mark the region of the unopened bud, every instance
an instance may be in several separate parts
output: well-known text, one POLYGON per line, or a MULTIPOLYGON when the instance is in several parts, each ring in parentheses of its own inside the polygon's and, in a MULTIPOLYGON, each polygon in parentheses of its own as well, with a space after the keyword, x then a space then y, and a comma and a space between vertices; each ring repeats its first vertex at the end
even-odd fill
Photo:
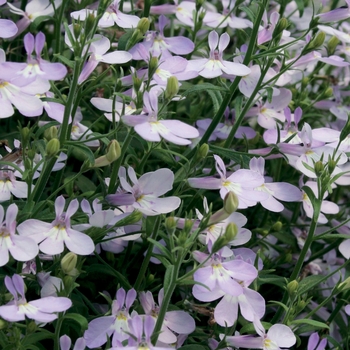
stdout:
POLYGON ((186 243, 188 238, 188 234, 185 230, 180 232, 178 237, 177 240, 177 246, 181 247, 185 247, 186 245, 186 243))
POLYGON ((131 38, 127 41, 125 49, 127 51, 129 50, 135 45, 143 38, 143 34, 140 29, 136 28, 132 35, 131 34, 131 38))
POLYGON ((175 232, 176 226, 176 222, 174 217, 167 217, 165 221, 165 227, 169 235, 173 234, 175 232))
POLYGON ((0 319, 0 330, 1 330, 7 327, 7 322, 5 322, 5 321, 0 319))
POLYGON ((324 92, 323 96, 326 98, 328 98, 333 96, 333 89, 332 87, 328 87, 324 92))
POLYGON ((239 204, 239 200, 236 194, 235 193, 230 191, 225 195, 224 202, 224 210, 229 214, 231 214, 237 210, 239 204))
POLYGON ((109 162, 111 163, 118 159, 120 157, 121 153, 121 149, 118 141, 116 140, 111 140, 111 141, 108 146, 107 149, 106 157, 109 162))
POLYGON ((71 252, 69 252, 62 258, 61 263, 61 268, 64 273, 68 275, 72 275, 70 274, 75 270, 77 263, 77 256, 75 253, 71 252))
POLYGON ((198 158, 201 159, 205 159, 207 156, 209 151, 209 147, 208 144, 205 143, 201 145, 198 151, 198 158))
POLYGON ((308 49, 316 49, 322 46, 325 40, 326 34, 323 32, 319 32, 313 40, 307 45, 308 49))
POLYGON ((334 54, 337 46, 338 46, 339 42, 340 42, 338 38, 334 36, 332 36, 332 38, 328 41, 327 46, 328 57, 334 54))
POLYGON ((147 283, 150 284, 154 281, 155 277, 153 274, 150 274, 147 278, 147 283))
POLYGON ((273 232, 277 232, 281 231, 281 230, 283 226, 282 222, 281 221, 277 221, 272 227, 273 228, 271 228, 273 232))
POLYGON ((186 219, 185 222, 184 229, 183 231, 188 234, 192 231, 193 223, 193 221, 188 219, 186 219))
POLYGON ((159 62, 157 57, 151 57, 149 62, 148 77, 150 79, 151 79, 158 68, 158 66, 159 62))
POLYGON ((284 259, 286 263, 288 263, 292 262, 293 258, 292 254, 291 253, 287 253, 286 255, 285 253, 285 259, 284 259))
POLYGON ((287 19, 283 17, 278 22, 274 30, 273 34, 273 38, 277 37, 280 34, 288 27, 289 23, 287 19))
POLYGON ((295 280, 292 281, 287 284, 287 290, 289 295, 291 299, 295 299, 294 298, 297 292, 299 284, 297 284, 299 283, 295 280))
POLYGON ((349 276, 346 280, 339 284, 338 288, 337 289, 340 293, 340 291, 344 291, 348 289, 350 289, 350 278, 349 276))
POLYGON ((70 294, 73 290, 75 287, 75 278, 69 275, 65 275, 63 279, 64 291, 68 294, 70 294))
POLYGON ((36 153, 33 149, 29 149, 27 152, 27 158, 31 160, 35 160, 34 159, 36 155, 36 153))
POLYGON ((20 132, 21 134, 22 147, 26 147, 29 141, 31 131, 30 130, 28 127, 23 127, 20 132))
POLYGON ((336 167, 337 163, 335 160, 331 159, 329 159, 327 165, 328 163, 328 173, 331 174, 332 174, 336 167))
POLYGON ((58 139, 56 138, 52 138, 46 145, 46 156, 50 158, 53 157, 59 152, 60 148, 60 143, 58 139))
POLYGON ((172 76, 168 78, 165 93, 165 99, 170 100, 178 93, 179 89, 178 79, 174 76, 172 76))
POLYGON ((38 328, 35 322, 36 321, 29 321, 31 322, 27 323, 26 328, 26 333, 27 335, 32 334, 36 332, 38 328))
POLYGON ((135 75, 132 77, 133 83, 133 89, 137 92, 139 91, 142 85, 143 81, 143 80, 139 78, 135 75))
POLYGON ((226 228, 225 233, 223 236, 227 241, 227 243, 228 243, 234 240, 238 233, 238 228, 236 224, 232 222, 228 224, 226 228))
POLYGON ((144 17, 143 18, 142 17, 138 23, 137 28, 137 29, 141 30, 140 31, 143 35, 148 31, 150 26, 150 22, 148 18, 144 17))
POLYGON ((303 88, 307 87, 309 85, 310 79, 307 77, 303 77, 301 81, 302 87, 303 88))
POLYGON ((297 315, 300 314, 301 311, 303 311, 307 304, 304 300, 299 300, 295 307, 296 313, 297 315))
POLYGON ((73 26, 73 30, 74 38, 77 40, 78 39, 80 35, 82 30, 82 26, 80 21, 77 22, 79 23, 74 23, 73 26))
POLYGON ((349 137, 350 131, 350 115, 348 115, 348 119, 340 134, 339 138, 339 142, 341 142, 345 140, 345 139, 349 137))
POLYGON ((314 167, 315 173, 317 177, 321 176, 322 172, 323 174, 324 169, 324 165, 322 161, 317 161, 316 163, 315 161, 314 167))
POLYGON ((96 18, 94 14, 90 12, 87 17, 85 21, 85 32, 87 36, 95 26, 96 18))
POLYGON ((57 127, 53 126, 45 130, 44 135, 44 136, 47 141, 49 141, 54 138, 57 138, 58 132, 58 131, 57 127))

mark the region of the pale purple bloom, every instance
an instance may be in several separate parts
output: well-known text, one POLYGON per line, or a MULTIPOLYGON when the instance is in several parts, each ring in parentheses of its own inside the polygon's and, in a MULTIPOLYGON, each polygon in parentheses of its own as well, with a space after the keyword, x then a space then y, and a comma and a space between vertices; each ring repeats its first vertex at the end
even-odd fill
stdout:
POLYGON ((154 346, 151 341, 151 337, 154 330, 155 324, 154 318, 148 315, 142 316, 136 315, 131 319, 129 319, 128 323, 129 327, 129 331, 131 335, 128 339, 128 346, 123 346, 118 340, 117 344, 113 344, 113 346, 110 350, 119 350, 123 349, 130 350, 139 350, 143 349, 152 350, 168 350, 168 347, 164 347, 154 346))
MULTIPOLYGON (((300 190, 295 186, 285 182, 271 182, 266 176, 265 183, 255 189, 255 190, 264 192, 269 195, 267 199, 260 201, 261 205, 266 209, 275 212, 279 212, 283 211, 284 207, 277 199, 284 201, 291 202, 299 202, 302 198, 302 194, 300 190)), ((265 160, 261 157, 257 158, 253 157, 250 162, 250 169, 257 172, 264 177, 265 160)))
POLYGON ((66 212, 64 212, 65 200, 63 196, 58 196, 55 202, 56 219, 52 223, 48 223, 35 219, 30 219, 25 221, 18 226, 18 231, 22 237, 27 236, 33 239, 36 243, 40 243, 39 248, 44 254, 55 255, 62 253, 65 246, 71 251, 79 255, 89 255, 94 251, 95 247, 91 238, 87 235, 71 228, 70 220, 74 213, 78 210, 79 204, 77 199, 72 200, 69 205, 66 212))
POLYGON ((10 11, 18 15, 23 16, 23 18, 16 23, 17 27, 18 27, 18 31, 15 36, 17 36, 23 32, 36 18, 46 16, 52 16, 54 13, 54 8, 56 9, 61 6, 62 0, 56 0, 52 2, 49 0, 32 0, 26 4, 25 11, 22 10, 14 6, 10 3, 7 4, 10 8, 10 11))
POLYGON ((27 33, 24 37, 24 46, 27 53, 27 63, 17 63, 7 62, 2 65, 4 69, 6 69, 8 75, 18 76, 22 79, 36 78, 38 86, 37 93, 49 90, 48 80, 61 80, 67 75, 67 69, 62 63, 52 63, 41 58, 42 51, 44 47, 46 38, 42 32, 40 32, 34 37, 31 33, 27 33))
MULTIPOLYGON (((60 337, 60 346, 61 350, 70 350, 71 344, 71 340, 69 336, 65 335, 64 335, 60 337)), ((73 350, 85 350, 85 342, 84 338, 81 337, 76 340, 73 350)))
POLYGON ((39 272, 37 275, 37 279, 39 284, 41 287, 40 295, 42 298, 50 296, 54 296, 57 297, 60 292, 64 290, 64 285, 62 279, 54 276, 50 276, 51 272, 39 272))
POLYGON ((198 59, 192 60, 188 62, 189 70, 197 70, 199 74, 203 77, 208 78, 214 78, 220 76, 224 73, 230 75, 243 76, 247 75, 252 71, 248 67, 242 64, 223 60, 223 52, 229 44, 230 38, 227 33, 222 34, 219 40, 219 34, 215 31, 211 31, 208 37, 208 41, 210 50, 209 59, 198 59), (215 49, 218 47, 218 50, 215 49))
POLYGON ((320 24, 321 23, 334 22, 339 22, 350 17, 350 2, 349 0, 345 0, 347 5, 347 7, 343 6, 330 11, 326 12, 316 15, 319 19, 320 24))
POLYGON ((8 276, 5 277, 5 285, 14 298, 15 299, 6 305, 0 306, 0 316, 7 321, 12 322, 23 321, 26 317, 42 323, 52 322, 53 320, 57 319, 57 315, 53 312, 61 312, 65 311, 71 307, 72 303, 70 299, 65 297, 48 297, 28 302, 25 298, 24 283, 22 277, 16 274, 11 278, 8 276))
POLYGON ((146 33, 144 41, 136 45, 128 51, 133 55, 133 60, 139 60, 144 58, 139 54, 139 50, 141 46, 148 52, 148 56, 153 56, 158 57, 160 56, 164 59, 171 57, 171 53, 178 55, 185 55, 191 53, 194 49, 194 43, 190 39, 183 36, 175 36, 166 38, 164 35, 164 30, 165 26, 170 22, 163 14, 159 18, 159 31, 150 31, 146 33))
MULTIPOLYGON (((106 28, 111 27, 115 24, 122 28, 136 28, 140 18, 134 15, 125 14, 119 10, 119 6, 120 0, 114 0, 109 6, 106 10, 102 17, 99 21, 98 26, 101 28, 106 28)), ((83 21, 89 16, 87 15, 93 14, 96 18, 97 14, 97 10, 84 9, 83 10, 77 11, 71 13, 71 17, 77 20, 83 21)))
POLYGON ((308 343, 307 350, 324 350, 327 344, 327 339, 325 338, 320 341, 320 338, 317 332, 315 332, 310 335, 308 343))
POLYGON ((260 337, 255 337, 250 335, 230 336, 226 336, 226 341, 228 345, 241 348, 250 348, 268 350, 279 350, 282 348, 289 348, 293 346, 296 342, 296 338, 292 330, 287 326, 282 324, 278 324, 272 325, 269 329, 267 333, 259 320, 255 319, 253 324, 259 336, 260 337))
POLYGON ((99 34, 95 34, 89 48, 89 55, 88 59, 83 68, 78 80, 78 84, 80 84, 86 80, 94 70, 100 62, 111 64, 122 64, 127 62, 132 59, 132 55, 125 51, 117 51, 106 53, 110 48, 110 43, 109 39, 99 34))
MULTIPOLYGON (((109 121, 113 122, 113 99, 110 99, 95 97, 90 100, 90 101, 94 107, 95 107, 100 110, 105 111, 104 115, 109 121)), ((115 120, 117 123, 120 119, 120 115, 121 117, 123 109, 124 107, 124 111, 125 115, 129 115, 135 112, 136 112, 136 110, 135 106, 132 101, 129 105, 116 100, 114 104, 114 110, 115 120)))
POLYGON ((271 13, 270 18, 270 23, 268 22, 267 13, 265 10, 262 18, 264 25, 265 26, 261 27, 258 33, 258 37, 257 41, 258 45, 260 45, 271 40, 272 39, 272 35, 276 25, 278 22, 280 16, 278 12, 275 11, 271 13))
MULTIPOLYGON (((203 267, 200 268, 195 272, 193 277, 195 281, 200 282, 202 285, 195 284, 192 291, 194 297, 201 301, 213 301, 227 294, 231 296, 238 296, 243 293, 242 281, 245 281, 249 285, 257 276, 257 271, 254 266, 239 259, 230 260, 222 255, 223 250, 214 254, 205 262, 203 267), (207 288, 203 287, 204 284, 207 288)), ((194 250, 193 255, 194 259, 200 263, 204 262, 209 256, 208 254, 194 250)))
POLYGON ((4 219, 4 209, 0 204, 0 266, 3 266, 7 264, 9 260, 9 252, 15 260, 24 262, 35 258, 39 252, 37 243, 30 238, 20 236, 16 234, 16 217, 18 212, 18 208, 16 204, 12 204, 7 208, 6 217, 4 219))
POLYGON ((150 92, 145 92, 143 97, 145 114, 139 115, 126 115, 122 116, 122 119, 125 124, 129 126, 133 126, 135 131, 145 140, 153 142, 160 142, 162 138, 172 143, 179 145, 188 145, 192 142, 187 138, 195 138, 199 136, 198 130, 195 128, 187 124, 177 120, 158 120, 158 98, 155 91, 151 90, 150 92))
MULTIPOLYGON (((350 305, 347 305, 345 308, 345 310, 346 314, 350 316, 350 305)), ((318 350, 317 348, 316 350, 318 350)))
MULTIPOLYGON (((5 19, 0 19, 0 38, 10 38, 17 34, 18 29, 16 25, 11 20, 5 19)), ((6 3, 6 0, 1 0, 0 2, 0 6, 1 6, 6 3)))
POLYGON ((264 103, 260 102, 258 107, 253 107, 247 112, 247 116, 258 116, 257 120, 259 125, 266 129, 276 129, 276 124, 279 122, 285 122, 285 116, 283 111, 288 105, 291 101, 292 97, 292 93, 289 89, 281 88, 279 94, 272 97, 271 102, 267 101, 264 103))
MULTIPOLYGON (((323 224, 328 222, 328 220, 324 214, 336 214, 338 213, 340 209, 338 205, 332 202, 323 199, 327 197, 328 193, 327 191, 322 199, 321 207, 321 211, 319 215, 318 222, 323 224)), ((310 199, 307 194, 303 191, 302 200, 302 205, 307 217, 312 218, 313 218, 314 211, 313 206, 310 199)), ((318 187, 317 182, 313 181, 307 181, 304 185, 310 188, 317 198, 318 194, 318 187)))
MULTIPOLYGON (((192 333, 195 329, 195 321, 189 314, 184 311, 180 310, 166 312, 165 316, 159 337, 160 341, 166 344, 171 344, 177 342, 177 336, 173 332, 180 334, 188 334, 192 333)), ((163 288, 159 291, 158 298, 158 306, 154 301, 153 296, 151 292, 141 292, 139 296, 140 302, 144 310, 146 315, 151 315, 156 321, 163 300, 164 294, 164 290, 163 288)))
POLYGON ((133 185, 131 186, 127 181, 125 168, 121 166, 119 173, 120 183, 123 190, 128 193, 117 192, 116 194, 107 196, 106 200, 112 204, 120 206, 125 205, 129 205, 140 211, 144 214, 149 216, 153 216, 172 212, 179 207, 181 202, 180 198, 174 196, 163 198, 157 198, 163 195, 171 189, 174 181, 174 175, 172 171, 168 169, 159 169, 154 172, 150 172, 142 175, 138 180, 134 170, 131 166, 128 169, 128 175, 133 185))
POLYGON ((28 117, 38 116, 42 114, 43 108, 43 102, 34 94, 44 92, 46 91, 39 91, 34 79, 26 81, 18 76, 12 74, 8 74, 7 70, 2 68, 5 61, 5 54, 4 50, 0 49, 0 102, 1 106, 0 111, 0 118, 8 118, 14 114, 13 104, 17 108, 20 113, 28 117))
MULTIPOLYGON (((4 170, 0 170, 0 202, 6 201, 11 198, 11 194, 18 198, 27 198, 28 192, 28 185, 25 181, 17 181, 13 171, 9 170, 8 171, 4 170)), ((31 187, 34 188, 34 185, 31 187)))
POLYGON ((188 182, 191 187, 207 189, 220 189, 221 198, 224 199, 226 194, 231 191, 236 194, 239 200, 238 208, 241 209, 256 205, 258 201, 266 200, 269 195, 263 192, 253 190, 257 187, 261 186, 264 182, 264 178, 256 172, 246 169, 239 169, 227 177, 226 172, 226 167, 220 156, 214 155, 217 170, 221 178, 213 177, 193 178, 189 178, 188 182))
POLYGON ((234 15, 234 11, 235 1, 225 0, 221 0, 223 8, 220 14, 215 12, 207 11, 203 20, 206 25, 212 28, 224 28, 228 26, 234 29, 241 29, 253 26, 251 21, 247 20, 248 19, 238 17, 234 15))
POLYGON ((136 298, 136 292, 133 288, 126 293, 124 289, 120 287, 116 294, 116 298, 112 304, 112 312, 111 316, 105 316, 94 319, 89 323, 88 328, 84 333, 84 337, 87 347, 92 348, 100 347, 107 342, 107 337, 112 337, 112 346, 116 345, 117 341, 121 342, 129 338, 128 332, 130 332, 129 324, 128 322, 131 318, 129 310, 136 298))

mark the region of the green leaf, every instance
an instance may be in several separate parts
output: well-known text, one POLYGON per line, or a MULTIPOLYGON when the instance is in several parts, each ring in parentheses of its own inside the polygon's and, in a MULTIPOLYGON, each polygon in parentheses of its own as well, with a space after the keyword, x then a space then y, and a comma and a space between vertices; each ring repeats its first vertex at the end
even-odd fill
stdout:
POLYGON ((85 176, 84 175, 80 175, 76 181, 76 184, 80 190, 84 193, 91 191, 95 191, 96 189, 96 185, 89 179, 85 176))
MULTIPOLYGON (((240 331, 240 334, 256 334, 256 331, 253 324, 251 323, 249 323, 242 327, 240 331)), ((265 322, 261 322, 265 330, 269 329, 272 325, 271 323, 265 322)))
MULTIPOLYGON (((218 91, 227 92, 227 89, 214 85, 210 83, 200 83, 202 84, 195 85, 191 87, 190 87, 181 93, 181 95, 185 97, 192 93, 197 92, 208 92, 209 90, 214 91, 218 91)), ((118 47, 119 49, 119 44, 118 47)))
MULTIPOLYGON (((250 158, 246 153, 239 152, 216 146, 210 145, 209 146, 210 150, 214 153, 219 155, 220 156, 225 157, 234 161, 235 163, 242 164, 243 168, 249 168, 249 164, 250 158)), ((250 156, 253 157, 253 156, 254 155, 250 156)))
POLYGON ((166 294, 172 282, 174 273, 174 265, 171 265, 167 266, 165 273, 163 287, 164 285, 164 294, 166 294))
POLYGON ((127 43, 131 37, 133 33, 133 31, 131 30, 127 30, 125 34, 120 37, 118 41, 118 50, 125 50, 127 43))
POLYGON ((54 54, 54 56, 58 58, 60 61, 66 65, 71 68, 74 68, 75 64, 75 62, 60 54, 54 54))
POLYGON ((69 313, 64 315, 63 319, 68 319, 73 320, 79 324, 81 328, 81 331, 84 332, 88 327, 88 323, 87 319, 83 316, 79 314, 75 313, 69 313))
POLYGON ((207 92, 211 98, 212 99, 213 107, 214 114, 216 114, 219 109, 221 104, 222 104, 223 98, 220 92, 219 91, 211 90, 207 90, 207 92))
POLYGON ((78 159, 82 161, 88 160, 91 165, 92 165, 96 162, 95 161, 94 155, 90 148, 82 144, 69 141, 68 140, 65 144, 69 145, 73 150, 73 155, 78 159))
POLYGON ((37 332, 32 334, 26 335, 23 339, 21 343, 24 346, 31 345, 29 344, 34 344, 46 339, 53 339, 54 337, 54 333, 52 333, 43 329, 41 332, 37 332))
POLYGON ((148 238, 148 241, 152 243, 155 246, 170 260, 171 260, 171 254, 168 249, 157 241, 151 238, 148 238))
POLYGON ((295 0, 295 2, 297 6, 299 13, 299 14, 300 19, 303 15, 304 9, 304 0, 295 0))
POLYGON ((310 325, 314 327, 316 328, 314 329, 321 328, 325 328, 329 329, 329 326, 326 324, 322 322, 317 321, 309 319, 298 319, 291 322, 293 324, 302 324, 300 325, 306 324, 310 325))
POLYGON ((182 348, 178 348, 178 350, 206 350, 206 348, 200 345, 186 345, 184 346, 180 347, 182 348))
POLYGON ((307 292, 317 286, 326 279, 329 277, 327 276, 319 276, 315 275, 313 276, 309 276, 303 279, 299 282, 298 294, 300 294, 300 295, 307 292))
POLYGON ((268 304, 270 306, 276 305, 281 306, 287 313, 289 310, 289 309, 286 305, 281 302, 271 300, 268 304))
POLYGON ((284 288, 286 284, 285 281, 284 277, 276 275, 260 275, 259 273, 258 280, 258 284, 260 285, 267 284, 271 284, 276 285, 282 288, 284 288))

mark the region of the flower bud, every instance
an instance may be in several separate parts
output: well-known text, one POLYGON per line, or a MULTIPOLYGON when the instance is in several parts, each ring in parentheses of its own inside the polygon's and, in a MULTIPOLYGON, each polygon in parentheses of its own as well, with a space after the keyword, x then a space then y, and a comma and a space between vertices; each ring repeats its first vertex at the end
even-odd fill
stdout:
POLYGON ((347 279, 338 285, 337 291, 341 292, 342 291, 346 291, 344 290, 350 289, 350 277, 347 278, 347 279))
POLYGON ((272 231, 274 232, 278 232, 282 229, 283 225, 281 221, 277 221, 271 228, 272 231))
POLYGON ((349 136, 350 132, 350 116, 349 114, 347 122, 343 128, 340 134, 339 138, 339 142, 342 142, 343 141, 349 136))
POLYGON ((132 78, 133 82, 133 87, 136 92, 138 92, 140 89, 142 85, 143 81, 143 80, 139 78, 135 75, 134 74, 132 78))
POLYGON ((323 96, 326 98, 328 98, 333 96, 333 89, 332 87, 328 87, 324 92, 323 96))
POLYGON ((136 28, 131 37, 127 42, 126 44, 125 51, 127 51, 129 50, 143 38, 143 34, 140 29, 136 28))
POLYGON ((7 322, 5 322, 5 321, 0 319, 0 330, 5 329, 7 326, 7 322))
POLYGON ((303 88, 307 87, 310 81, 311 80, 307 77, 303 77, 301 81, 302 87, 303 88))
POLYGON ((143 35, 148 31, 150 26, 150 22, 148 18, 144 17, 143 18, 142 17, 138 23, 137 28, 137 29, 141 30, 140 31, 143 35))
POLYGON ((231 214, 237 210, 239 204, 239 200, 236 194, 235 193, 230 191, 225 195, 224 202, 224 210, 229 214, 231 214))
POLYGON ((191 220, 186 219, 185 222, 184 226, 184 230, 183 231, 188 234, 192 231, 193 223, 193 221, 191 220))
MULTIPOLYGON (((82 26, 80 21, 77 22, 79 23, 74 23, 73 26, 73 30, 74 38, 77 39, 78 39, 80 35, 82 30, 82 26)), ((73 42, 72 44, 74 44, 73 42)))
POLYGON ((170 100, 178 93, 179 89, 178 79, 174 76, 172 76, 168 78, 165 93, 165 99, 170 100))
POLYGON ((159 65, 158 58, 159 57, 151 57, 149 62, 148 77, 149 79, 153 79, 152 78, 154 74, 158 68, 158 63, 159 65))
POLYGON ((332 38, 328 41, 327 46, 327 51, 329 56, 334 55, 336 48, 339 43, 340 42, 338 38, 334 36, 332 36, 332 38))
POLYGON ((60 143, 58 139, 56 138, 52 138, 46 145, 46 156, 50 158, 53 157, 59 152, 60 148, 60 143))
POLYGON ((207 156, 209 151, 209 147, 208 144, 205 143, 201 145, 198 151, 198 157, 201 159, 205 159, 207 156))
POLYGON ((331 159, 329 159, 327 165, 328 163, 328 173, 331 174, 332 174, 336 167, 337 163, 335 160, 331 159))
POLYGON ((111 163, 118 159, 120 157, 121 153, 121 149, 119 144, 117 140, 111 140, 111 141, 108 146, 107 149, 106 157, 109 162, 111 163))
POLYGON ((314 167, 315 173, 317 177, 321 176, 324 170, 324 165, 322 161, 317 161, 314 165, 314 167))
POLYGON ((185 247, 186 245, 186 244, 188 237, 188 233, 184 230, 180 232, 178 237, 177 240, 177 246, 181 247, 185 247))
MULTIPOLYGON (((27 157, 25 157, 31 160, 35 160, 34 159, 36 155, 36 152, 32 149, 29 149, 27 152, 27 157)), ((26 168, 28 168, 27 166, 26 168)), ((30 169, 30 166, 29 167, 30 169)))
POLYGON ((28 335, 36 332, 38 328, 35 322, 36 321, 31 321, 27 324, 26 329, 26 334, 28 335))
POLYGON ((69 275, 65 275, 63 279, 64 290, 67 294, 68 295, 72 292, 76 285, 75 282, 75 278, 69 275))
POLYGON ((22 147, 26 147, 29 141, 30 136, 31 132, 31 130, 27 127, 23 127, 20 132, 21 134, 22 147))
POLYGON ((319 32, 313 40, 309 42, 309 44, 307 46, 308 49, 316 49, 322 46, 325 40, 326 34, 323 32, 319 32))
POLYGON ((307 304, 304 300, 299 300, 298 303, 297 303, 295 308, 297 316, 301 311, 303 311, 307 304))
POLYGON ((176 222, 174 218, 175 217, 167 217, 165 220, 165 227, 167 231, 168 234, 170 235, 174 233, 176 228, 176 222))
POLYGON ((138 222, 142 219, 143 215, 140 211, 136 210, 134 210, 131 214, 120 220, 116 223, 116 227, 120 227, 137 223, 138 222))
POLYGON ((225 233, 223 236, 227 241, 227 243, 228 243, 234 240, 238 233, 238 228, 236 224, 232 222, 228 224, 226 228, 225 233))
POLYGON ((72 273, 74 269, 75 270, 77 263, 77 256, 75 253, 71 252, 69 252, 62 258, 61 263, 61 268, 64 273, 68 275, 71 275, 71 271, 72 273))
POLYGON ((295 299, 294 298, 296 294, 298 289, 298 285, 299 285, 297 281, 295 280, 292 281, 287 284, 287 290, 289 295, 291 299, 295 299))
POLYGON ((278 22, 274 30, 273 34, 273 38, 277 37, 280 34, 288 27, 289 23, 287 19, 283 17, 278 22))
POLYGON ((51 128, 45 130, 44 135, 45 139, 48 141, 49 141, 54 138, 57 138, 58 132, 58 131, 57 127, 54 126, 50 127, 51 128))
POLYGON ((93 13, 89 13, 85 21, 85 32, 87 36, 90 32, 91 32, 95 25, 96 19, 95 15, 93 13))

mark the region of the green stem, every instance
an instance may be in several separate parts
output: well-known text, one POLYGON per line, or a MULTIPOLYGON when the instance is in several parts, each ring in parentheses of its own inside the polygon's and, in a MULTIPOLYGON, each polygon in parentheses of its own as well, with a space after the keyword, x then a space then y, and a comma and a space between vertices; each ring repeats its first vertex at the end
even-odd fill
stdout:
POLYGON ((61 313, 60 312, 55 329, 54 344, 54 350, 60 350, 60 331, 62 326, 63 320, 63 314, 61 313))
POLYGON ((183 251, 179 249, 178 253, 178 257, 174 266, 174 269, 169 287, 165 293, 158 315, 157 319, 152 338, 152 344, 156 344, 160 332, 162 327, 166 312, 168 311, 169 304, 177 284, 177 280, 182 262, 183 260, 183 251))
POLYGON ((143 17, 144 17, 148 18, 149 16, 151 4, 151 0, 145 0, 144 2, 144 6, 143 17))
MULTIPOLYGON (((146 255, 143 260, 140 270, 135 283, 134 288, 137 292, 138 291, 145 276, 153 251, 154 244, 150 242, 149 243, 148 249, 146 255)), ((156 219, 151 236, 152 239, 155 240, 158 234, 158 232, 160 224, 160 217, 159 215, 156 219)))
MULTIPOLYGON (((318 219, 320 212, 319 207, 320 209, 320 200, 315 198, 316 203, 313 205, 314 209, 314 214, 311 223, 309 231, 303 247, 296 264, 294 268, 290 277, 289 282, 296 280, 299 275, 303 265, 305 261, 305 258, 310 247, 313 241, 313 239, 317 226, 318 219)), ((277 311, 271 322, 274 324, 278 321, 282 314, 284 309, 280 306, 277 311)), ((287 303, 289 296, 288 291, 285 291, 283 296, 282 303, 285 304, 287 303)))

